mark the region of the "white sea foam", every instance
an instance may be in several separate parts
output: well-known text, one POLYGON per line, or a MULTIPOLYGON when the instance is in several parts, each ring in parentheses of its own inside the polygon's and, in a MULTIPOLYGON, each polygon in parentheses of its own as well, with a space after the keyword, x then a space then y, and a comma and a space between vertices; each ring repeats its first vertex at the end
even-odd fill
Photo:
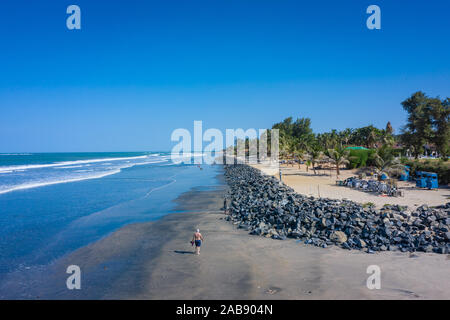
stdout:
POLYGON ((28 189, 45 186, 57 184, 73 182, 91 179, 96 179, 115 174, 119 173, 122 169, 116 169, 118 170, 114 170, 107 172, 100 173, 96 175, 92 175, 83 177, 71 178, 63 180, 49 181, 43 181, 39 182, 27 183, 15 186, 7 189, 1 190, 0 189, 0 194, 2 194, 14 191, 28 189))
POLYGON ((170 161, 170 156, 149 155, 133 157, 110 158, 70 161, 60 162, 48 164, 20 165, 4 167, 0 167, 0 174, 4 177, 11 177, 11 179, 15 179, 13 175, 16 173, 21 172, 19 181, 12 184, 0 185, 0 194, 2 194, 18 190, 30 189, 40 187, 57 184, 100 178, 118 173, 123 169, 137 166, 164 163, 170 161), (31 169, 46 169, 44 168, 54 169, 52 174, 46 170, 43 171, 27 172, 31 169), (58 176, 57 169, 64 169, 61 176, 58 176))
MULTIPOLYGON (((12 185, 8 185, 0 186, 0 194, 2 194, 18 190, 28 189, 50 185, 100 178, 118 173, 123 169, 129 168, 135 166, 154 164, 168 162, 169 160, 162 157, 155 158, 155 157, 140 156, 138 157, 118 158, 100 159, 73 161, 72 163, 84 164, 67 166, 68 162, 64 163, 66 165, 61 165, 62 163, 57 163, 49 165, 42 165, 38 168, 67 169, 83 168, 82 169, 66 171, 64 175, 60 177, 56 176, 50 179, 47 172, 42 172, 41 177, 36 177, 35 181, 28 181, 12 185), (131 162, 133 161, 116 161, 118 160, 128 160, 126 159, 137 160, 145 159, 143 161, 131 162), (89 166, 89 170, 85 168, 89 166), (87 160, 90 163, 86 164, 87 160), (69 173, 72 172, 72 177, 69 173), (105 168, 108 163, 109 166, 105 168), (117 163, 113 163, 115 160, 117 163)), ((16 172, 25 171, 30 168, 24 169, 18 169, 23 166, 15 166, 14 170, 6 170, 0 171, 0 174, 6 173, 10 173, 14 174, 16 172)), ((39 165, 34 165, 34 168, 39 165)))
POLYGON ((65 166, 57 167, 53 167, 53 169, 70 169, 75 168, 86 167, 82 165, 75 165, 73 166, 65 166))
POLYGON ((176 182, 176 179, 174 179, 175 175, 172 176, 168 178, 171 180, 172 180, 172 181, 166 184, 159 187, 154 188, 150 190, 147 193, 144 197, 144 198, 148 198, 151 194, 152 193, 157 190, 165 188, 172 184, 176 182))
POLYGON ((161 159, 157 161, 148 161, 140 163, 135 163, 130 166, 133 166, 143 165, 152 164, 165 162, 169 161, 165 159, 161 159))
POLYGON ((96 159, 82 160, 70 161, 60 162, 48 164, 23 165, 13 166, 6 166, 0 167, 0 172, 15 170, 26 170, 43 168, 52 167, 58 167, 71 165, 84 164, 88 164, 101 162, 116 161, 125 160, 142 159, 149 158, 146 156, 138 156, 136 157, 132 157, 112 158, 96 159))
POLYGON ((187 152, 184 152, 180 153, 173 153, 170 155, 166 157, 171 158, 175 160, 184 159, 194 158, 203 157, 204 155, 203 153, 199 152, 193 152, 195 153, 187 152))

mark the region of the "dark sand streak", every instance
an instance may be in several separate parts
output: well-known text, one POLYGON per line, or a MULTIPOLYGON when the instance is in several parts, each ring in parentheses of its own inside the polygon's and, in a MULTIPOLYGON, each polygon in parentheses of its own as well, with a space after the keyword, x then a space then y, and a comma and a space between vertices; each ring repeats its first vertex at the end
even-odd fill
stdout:
MULTIPOLYGON (((292 240, 281 241, 257 236, 250 236, 247 232, 224 220, 225 216, 221 210, 227 186, 223 186, 212 189, 195 189, 180 196, 177 200, 179 213, 170 214, 155 222, 139 223, 126 226, 106 237, 58 260, 51 268, 50 274, 35 274, 36 281, 22 298, 39 299, 45 298, 52 299, 422 299, 426 298, 450 299, 449 259, 443 255, 419 253, 411 259, 408 254, 385 252, 374 255, 332 247, 325 249, 305 245, 292 240), (366 286, 366 267, 373 264, 380 265, 382 272, 382 290, 369 290, 366 286), (65 284, 67 278, 66 267, 72 264, 80 265, 82 272, 82 289, 69 291, 65 284), (199 227, 205 238, 200 257, 189 253, 194 250, 190 243, 193 231, 199 227)), ((7 292, 7 288, 2 288, 1 292, 7 292)))

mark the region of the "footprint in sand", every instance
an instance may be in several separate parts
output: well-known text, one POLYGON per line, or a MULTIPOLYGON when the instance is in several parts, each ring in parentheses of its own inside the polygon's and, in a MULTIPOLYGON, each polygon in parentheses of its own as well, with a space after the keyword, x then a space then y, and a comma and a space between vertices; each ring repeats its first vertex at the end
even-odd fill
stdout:
POLYGON ((277 287, 271 287, 265 291, 265 293, 273 295, 282 290, 281 288, 277 287))

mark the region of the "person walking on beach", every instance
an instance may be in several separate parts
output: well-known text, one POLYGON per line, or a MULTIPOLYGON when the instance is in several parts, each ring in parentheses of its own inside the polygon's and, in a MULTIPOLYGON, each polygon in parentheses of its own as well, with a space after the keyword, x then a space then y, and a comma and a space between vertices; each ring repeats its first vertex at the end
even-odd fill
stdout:
POLYGON ((280 167, 279 172, 279 177, 281 183, 282 180, 282 171, 280 167))
POLYGON ((200 249, 201 245, 204 240, 203 236, 202 235, 199 230, 198 228, 195 233, 193 235, 192 241, 194 242, 195 246, 195 252, 198 256, 200 253, 200 249))

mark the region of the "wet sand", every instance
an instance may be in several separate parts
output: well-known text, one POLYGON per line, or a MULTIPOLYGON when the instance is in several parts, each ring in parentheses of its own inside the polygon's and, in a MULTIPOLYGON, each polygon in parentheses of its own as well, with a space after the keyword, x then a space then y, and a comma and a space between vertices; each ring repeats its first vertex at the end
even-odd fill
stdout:
POLYGON ((28 291, 27 298, 34 299, 450 299, 450 259, 448 255, 421 253, 416 254, 387 252, 372 254, 331 247, 325 249, 305 245, 293 240, 280 241, 250 235, 224 219, 221 209, 226 188, 222 187, 212 190, 193 190, 180 196, 178 209, 189 211, 171 214, 155 222, 134 224, 123 227, 109 236, 78 250, 56 262, 51 268, 51 275, 44 281, 39 281, 28 291), (65 273, 67 266, 74 264, 80 266, 82 274, 82 290, 67 290, 65 282, 69 275, 65 273), (378 265, 381 269, 381 290, 369 290, 366 286, 366 281, 369 276, 366 272, 368 265, 378 265), (198 226, 205 237, 200 256, 194 255, 190 241, 193 231, 198 226))

